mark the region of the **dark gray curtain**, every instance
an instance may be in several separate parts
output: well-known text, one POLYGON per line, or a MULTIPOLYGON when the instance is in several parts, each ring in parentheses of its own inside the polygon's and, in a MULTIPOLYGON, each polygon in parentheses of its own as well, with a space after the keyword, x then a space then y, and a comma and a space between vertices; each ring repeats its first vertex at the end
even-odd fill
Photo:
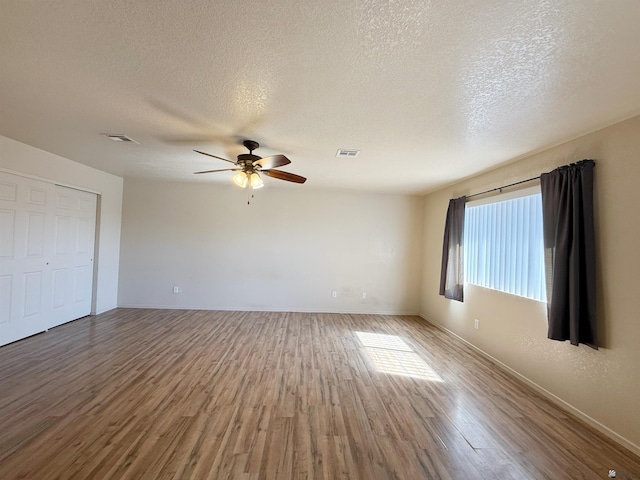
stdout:
POLYGON ((597 349, 596 323, 595 252, 593 198, 593 171, 595 163, 592 159, 583 161, 560 168, 540 176, 543 207, 543 219, 547 290, 548 318, 548 338, 561 341, 568 340, 574 345, 582 343, 597 349))
POLYGON ((446 298, 463 302, 463 285, 464 281, 463 268, 463 246, 464 224, 466 197, 459 198, 450 200, 446 220, 444 234, 440 285, 439 294, 446 298))

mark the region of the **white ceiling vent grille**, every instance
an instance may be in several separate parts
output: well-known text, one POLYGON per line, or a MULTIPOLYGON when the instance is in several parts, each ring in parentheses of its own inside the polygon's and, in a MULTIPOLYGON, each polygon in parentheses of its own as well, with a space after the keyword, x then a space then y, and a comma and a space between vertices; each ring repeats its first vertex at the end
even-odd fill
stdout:
POLYGON ((338 149, 336 155, 336 157, 343 158, 353 158, 357 157, 360 153, 360 150, 354 149, 338 149))
POLYGON ((111 134, 105 133, 101 135, 103 135, 115 142, 129 143, 133 143, 137 144, 139 143, 126 135, 122 134, 111 134))

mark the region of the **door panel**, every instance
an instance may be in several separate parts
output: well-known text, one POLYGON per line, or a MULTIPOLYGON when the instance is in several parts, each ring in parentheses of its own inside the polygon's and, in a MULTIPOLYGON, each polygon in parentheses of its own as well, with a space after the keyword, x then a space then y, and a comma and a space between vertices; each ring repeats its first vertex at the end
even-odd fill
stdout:
POLYGON ((97 196, 94 194, 56 186, 56 216, 57 220, 56 239, 56 249, 50 263, 57 270, 65 269, 64 281, 61 272, 58 279, 54 281, 54 296, 52 300, 53 318, 51 326, 55 326, 70 320, 90 314, 93 288, 93 260, 95 237, 95 225, 97 202, 97 196), (56 291, 56 281, 65 282, 66 287, 62 295, 62 290, 56 291), (64 307, 54 307, 58 303, 64 298, 64 307))
POLYGON ((7 210, 0 210, 0 257, 11 258, 13 255, 14 242, 15 226, 15 211, 7 210))
POLYGON ((24 275, 24 299, 23 318, 26 318, 39 315, 41 314, 42 298, 43 276, 42 272, 31 272, 24 275))
POLYGON ((93 251, 94 245, 94 238, 95 218, 93 221, 93 226, 90 218, 79 218, 78 221, 77 248, 77 254, 89 254, 93 251))
POLYGON ((53 276, 53 309, 56 310, 66 307, 69 303, 69 293, 71 289, 69 281, 69 268, 54 269, 53 276))
POLYGON ((13 275, 0 275, 0 324, 4 323, 8 323, 10 320, 10 313, 12 309, 12 295, 13 275))
POLYGON ((0 200, 4 200, 12 202, 15 202, 17 198, 17 192, 18 188, 16 182, 0 181, 0 200))
MULTIPOLYGON (((67 210, 72 210, 76 199, 74 197, 71 193, 58 190, 56 193, 57 197, 57 205, 58 209, 67 210)), ((60 187, 63 188, 65 187, 60 187)), ((68 190, 70 189, 65 189, 68 190)))
POLYGON ((56 244, 55 251, 56 255, 61 255, 70 253, 71 251, 70 245, 71 241, 71 218, 67 216, 62 216, 58 215, 56 218, 56 244))
POLYGON ((47 242, 53 227, 53 207, 49 204, 53 199, 54 186, 47 183, 0 172, 0 222, 2 226, 0 237, 0 309, 0 345, 8 343, 45 330, 48 319, 43 296, 51 293, 51 277, 49 273, 46 258, 49 253, 47 242))
POLYGON ((49 185, 45 184, 45 188, 38 188, 31 185, 28 186, 28 202, 29 204, 45 206, 47 205, 48 194, 50 191, 49 185))
POLYGON ((26 255, 30 257, 41 257, 44 253, 45 227, 45 213, 28 212, 27 217, 27 232, 26 255))

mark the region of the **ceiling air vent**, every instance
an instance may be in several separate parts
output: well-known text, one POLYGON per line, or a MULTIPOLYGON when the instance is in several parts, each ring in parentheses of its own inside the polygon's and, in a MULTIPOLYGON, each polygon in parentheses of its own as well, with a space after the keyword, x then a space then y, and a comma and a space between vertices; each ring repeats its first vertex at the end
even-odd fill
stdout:
POLYGON ((101 135, 103 135, 112 140, 112 141, 126 143, 133 143, 138 144, 138 142, 137 142, 131 138, 123 134, 111 134, 105 133, 101 135))
POLYGON ((336 155, 336 157, 343 158, 354 158, 358 156, 360 152, 360 150, 354 149, 338 149, 336 155))

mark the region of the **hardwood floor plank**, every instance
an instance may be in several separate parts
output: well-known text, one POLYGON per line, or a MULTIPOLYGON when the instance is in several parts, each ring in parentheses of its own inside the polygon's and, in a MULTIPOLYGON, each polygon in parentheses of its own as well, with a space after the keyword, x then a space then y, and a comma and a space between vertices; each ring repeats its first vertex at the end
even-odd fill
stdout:
POLYGON ((605 479, 610 468, 640 477, 640 459, 549 401, 457 339, 412 316, 305 313, 187 311, 120 309, 60 326, 50 331, 0 348, 0 478, 5 479, 285 479, 519 479, 605 479))

